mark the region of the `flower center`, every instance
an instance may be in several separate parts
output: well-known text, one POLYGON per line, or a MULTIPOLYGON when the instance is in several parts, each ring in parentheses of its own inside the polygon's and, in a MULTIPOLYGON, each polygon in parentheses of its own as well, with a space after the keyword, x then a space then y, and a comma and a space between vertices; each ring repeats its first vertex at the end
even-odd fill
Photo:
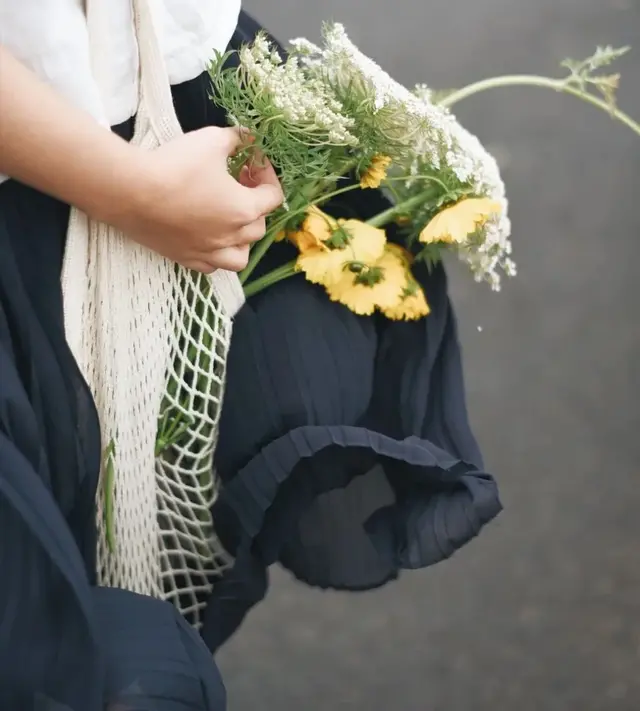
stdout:
POLYGON ((353 237, 342 227, 338 227, 332 234, 330 238, 323 243, 330 249, 345 249, 350 243, 353 237))
POLYGON ((384 270, 380 267, 367 265, 361 262, 357 262, 353 261, 344 266, 355 275, 354 284, 372 287, 382 281, 384 276, 384 270))

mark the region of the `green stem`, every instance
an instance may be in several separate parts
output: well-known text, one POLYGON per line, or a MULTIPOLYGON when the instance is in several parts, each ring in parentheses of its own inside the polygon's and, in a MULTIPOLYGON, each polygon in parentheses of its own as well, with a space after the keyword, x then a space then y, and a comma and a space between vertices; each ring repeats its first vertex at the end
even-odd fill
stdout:
POLYGON ((266 235, 256 245, 251 251, 250 257, 246 267, 239 274, 240 282, 244 285, 249 277, 273 242, 278 233, 292 217, 307 211, 309 207, 320 203, 337 196, 355 189, 360 188, 360 184, 355 184, 333 191, 303 205, 302 207, 288 211, 282 218, 269 227, 266 235))
POLYGON ((633 130, 636 134, 640 135, 640 124, 628 115, 595 96, 571 85, 565 80, 533 75, 508 75, 490 78, 473 83, 445 97, 440 104, 446 107, 450 107, 462 100, 481 92, 491 89, 512 86, 535 86, 552 89, 558 92, 565 93, 581 99, 606 112, 633 130))
POLYGON ((244 292, 246 297, 249 297, 284 279, 292 276, 297 273, 295 268, 296 260, 292 260, 257 279, 248 284, 244 284, 244 292))
POLYGON ((389 208, 366 221, 369 225, 380 228, 386 225, 394 219, 397 215, 402 214, 412 208, 425 202, 428 197, 428 191, 419 195, 410 198, 389 208))
POLYGON ((250 256, 247 265, 239 274, 239 281, 244 285, 249 277, 273 242, 277 234, 277 230, 275 229, 267 232, 267 233, 255 246, 250 252, 250 256))
MULTIPOLYGON (((270 226, 265 236, 251 251, 250 257, 246 267, 239 274, 240 282, 244 285, 266 252, 273 243, 277 234, 286 224, 292 218, 307 211, 310 206, 314 206, 356 189, 363 189, 358 182, 323 195, 307 203, 300 208, 288 211, 282 218, 270 226)), ((439 184, 446 192, 447 188, 443 182, 434 176, 424 174, 409 177, 415 180, 423 180, 439 184)), ((399 176, 385 179, 385 183, 407 180, 408 176, 399 176)), ((413 202, 413 198, 409 206, 420 203, 419 199, 413 202)), ((378 217, 391 213, 390 209, 379 215, 378 217)), ((398 212, 398 208, 392 208, 394 215, 398 212)), ((407 207, 404 202, 399 208, 407 207)), ((369 224, 379 225, 370 221, 369 224)), ((386 220, 382 225, 391 220, 386 220)))

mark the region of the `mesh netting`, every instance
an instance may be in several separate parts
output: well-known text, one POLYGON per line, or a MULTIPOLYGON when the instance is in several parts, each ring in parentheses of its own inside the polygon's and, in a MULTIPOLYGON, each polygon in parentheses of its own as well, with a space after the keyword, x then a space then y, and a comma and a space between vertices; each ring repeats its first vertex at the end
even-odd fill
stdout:
POLYGON ((93 393, 100 417, 105 453, 98 500, 98 583, 171 600, 193 625, 200 625, 202 605, 215 578, 230 561, 214 534, 210 510, 216 494, 213 455, 224 388, 225 362, 231 334, 231 321, 214 292, 211 278, 178 268, 103 225, 91 224, 77 212, 71 222, 65 270, 74 280, 66 279, 66 302, 77 307, 66 309, 67 337, 93 393), (73 266, 73 253, 88 265, 83 281, 73 266), (83 243, 84 258, 76 247, 83 243))
POLYGON ((209 277, 192 273, 183 273, 179 281, 182 307, 177 315, 172 346, 175 353, 183 354, 172 362, 159 422, 160 436, 156 443, 156 476, 160 530, 160 563, 164 597, 173 601, 192 623, 199 627, 203 602, 210 590, 212 581, 230 562, 214 533, 210 512, 216 493, 216 480, 213 467, 213 456, 224 389, 225 364, 231 333, 231 322, 211 293, 209 277))
MULTIPOLYGON (((216 492, 213 458, 225 378, 225 363, 231 335, 231 317, 244 301, 238 276, 219 270, 212 277, 188 271, 137 244, 112 227, 92 221, 76 209, 71 212, 62 277, 67 340, 93 394, 99 415, 105 453, 98 497, 98 583, 171 600, 193 625, 200 626, 202 606, 215 578, 230 561, 215 536, 210 511, 216 492)), ((133 141, 142 149, 152 150, 182 133, 174 113, 167 77, 154 33, 147 0, 134 0, 141 71, 141 99, 133 141)), ((97 35, 104 30, 104 17, 87 15, 97 35)))

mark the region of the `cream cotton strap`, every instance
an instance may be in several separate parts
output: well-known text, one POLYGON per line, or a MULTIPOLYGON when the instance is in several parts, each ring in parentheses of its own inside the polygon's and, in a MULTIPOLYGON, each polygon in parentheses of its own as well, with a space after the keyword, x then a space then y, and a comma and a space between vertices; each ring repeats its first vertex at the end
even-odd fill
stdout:
MULTIPOLYGON (((220 271, 208 276, 189 271, 135 243, 113 227, 94 221, 74 208, 70 218, 62 276, 66 337, 94 396, 101 423, 104 457, 97 503, 99 583, 171 600, 192 623, 199 627, 203 602, 217 575, 230 561, 214 535, 210 512, 217 491, 213 462, 233 317, 245 299, 236 273, 220 271)), ((140 100, 132 143, 145 150, 153 150, 182 134, 174 109, 169 83, 154 24, 152 0, 132 0, 140 62, 140 100)), ((85 0, 92 56, 92 67, 97 85, 108 79, 102 73, 101 55, 108 26, 105 0, 85 0)))

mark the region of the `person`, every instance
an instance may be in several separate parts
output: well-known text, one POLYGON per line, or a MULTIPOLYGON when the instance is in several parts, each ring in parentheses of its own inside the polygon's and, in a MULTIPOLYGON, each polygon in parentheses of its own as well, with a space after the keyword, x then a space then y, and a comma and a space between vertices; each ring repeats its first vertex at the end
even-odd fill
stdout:
POLYGON ((142 0, 41 0, 37 3, 0 1, 0 379, 0 707, 12 711, 40 708, 100 711, 110 708, 217 711, 225 707, 224 688, 208 650, 171 604, 121 590, 98 588, 95 577, 95 499, 101 452, 99 425, 92 397, 65 340, 63 301, 60 282, 70 206, 123 231, 129 238, 186 267, 208 273, 218 269, 238 271, 246 265, 249 245, 264 235, 266 217, 284 198, 273 169, 265 162, 233 180, 227 170, 227 160, 242 139, 237 130, 223 126, 208 97, 206 66, 216 50, 224 50, 237 24, 241 0, 144 0, 152 9, 176 110, 185 135, 151 153, 130 144, 138 105, 138 61, 133 12, 142 0), (92 31, 97 21, 103 31, 98 42, 92 31))

